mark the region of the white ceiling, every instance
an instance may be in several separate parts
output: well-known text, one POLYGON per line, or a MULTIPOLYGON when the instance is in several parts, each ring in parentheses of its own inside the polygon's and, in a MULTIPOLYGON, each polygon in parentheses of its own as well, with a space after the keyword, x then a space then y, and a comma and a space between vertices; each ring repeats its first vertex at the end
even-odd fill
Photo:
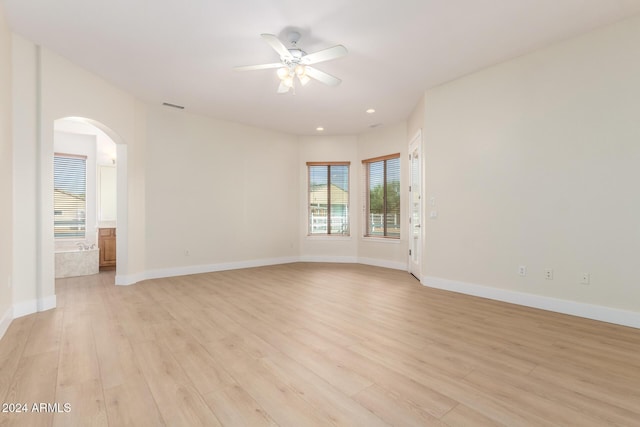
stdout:
POLYGON ((488 66, 635 14, 640 13, 640 0, 208 0, 0 0, 4 4, 9 24, 14 32, 48 48, 152 104, 167 102, 182 105, 190 112, 301 135, 315 134, 316 126, 324 126, 326 134, 357 134, 376 124, 391 124, 405 120, 426 89, 488 66), (287 29, 296 28, 303 35, 297 46, 310 53, 341 43, 350 51, 347 57, 316 65, 320 69, 343 79, 338 87, 325 86, 315 81, 291 94, 276 95, 278 81, 274 70, 235 72, 233 66, 277 62, 279 57, 260 37, 260 33, 273 33, 286 42, 287 29), (369 107, 377 109, 374 115, 364 113, 369 107))

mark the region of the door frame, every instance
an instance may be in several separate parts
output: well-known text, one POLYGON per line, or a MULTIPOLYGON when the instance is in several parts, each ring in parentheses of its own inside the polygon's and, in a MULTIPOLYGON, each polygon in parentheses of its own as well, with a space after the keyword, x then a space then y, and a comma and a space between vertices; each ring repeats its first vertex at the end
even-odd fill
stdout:
POLYGON ((423 168, 424 166, 422 144, 422 133, 420 128, 410 141, 408 147, 409 177, 408 218, 409 229, 408 238, 408 271, 421 282, 422 274, 422 249, 424 238, 424 216, 423 195, 424 191, 423 178, 423 168), (417 221, 414 221, 414 196, 416 189, 413 181, 414 173, 413 167, 417 164, 417 177, 419 185, 417 191, 417 196, 418 200, 417 207, 417 221), (418 160, 414 165, 413 158, 413 154, 417 152, 418 160), (417 232, 414 231, 417 225, 417 232))

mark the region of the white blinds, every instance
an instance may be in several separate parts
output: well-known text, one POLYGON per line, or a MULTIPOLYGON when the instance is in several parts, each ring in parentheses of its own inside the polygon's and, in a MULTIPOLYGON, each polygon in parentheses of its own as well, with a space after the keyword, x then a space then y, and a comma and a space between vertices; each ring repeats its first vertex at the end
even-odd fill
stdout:
POLYGON ((366 168, 367 202, 367 224, 366 235, 370 236, 400 238, 400 161, 399 154, 388 156, 362 161, 366 168))
POLYGON ((54 238, 73 238, 84 239, 86 235, 86 157, 57 154, 54 157, 54 238))

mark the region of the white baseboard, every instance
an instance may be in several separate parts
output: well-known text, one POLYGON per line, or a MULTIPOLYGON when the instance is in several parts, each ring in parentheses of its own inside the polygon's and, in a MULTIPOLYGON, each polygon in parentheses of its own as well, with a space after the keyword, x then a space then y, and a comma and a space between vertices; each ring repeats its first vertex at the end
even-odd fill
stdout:
POLYGON ((391 261, 372 258, 358 258, 357 262, 361 264, 386 268, 405 271, 408 271, 408 264, 405 262, 397 262, 391 261))
POLYGON ((198 274, 221 271, 259 267, 273 265, 293 263, 298 261, 298 257, 284 257, 282 258, 261 259, 236 262, 191 266, 163 269, 149 270, 144 273, 144 280, 160 278, 198 274))
POLYGON ((144 280, 213 272, 238 269, 302 262, 335 263, 357 263, 388 268, 402 270, 407 270, 407 264, 388 261, 370 258, 362 258, 347 256, 305 256, 301 257, 286 257, 254 260, 214 264, 200 265, 160 269, 151 270, 140 273, 128 275, 116 275, 115 280, 116 285, 124 286, 131 285, 144 280))
POLYGON ((126 286, 135 284, 146 279, 145 273, 137 273, 139 274, 121 275, 115 275, 115 285, 122 286, 126 286))
POLYGON ((13 319, 13 310, 11 306, 5 311, 5 312, 0 319, 0 339, 3 337, 10 325, 13 319))
POLYGON ((358 263, 358 258, 349 256, 302 256, 297 258, 296 262, 305 262, 328 263, 358 263))
POLYGON ((44 311, 55 308, 56 306, 56 295, 52 295, 40 299, 36 299, 20 302, 13 305, 13 319, 32 314, 37 312, 44 311))
POLYGON ((636 328, 640 328, 640 313, 636 312, 567 300, 486 286, 434 277, 426 277, 421 278, 421 283, 426 286, 456 292, 520 305, 565 314, 636 328))
POLYGON ((56 308, 57 302, 56 295, 52 295, 47 297, 39 299, 38 302, 38 311, 44 311, 56 308))
POLYGON ((28 300, 16 303, 13 306, 13 317, 14 319, 35 313, 38 311, 38 303, 37 299, 28 300))

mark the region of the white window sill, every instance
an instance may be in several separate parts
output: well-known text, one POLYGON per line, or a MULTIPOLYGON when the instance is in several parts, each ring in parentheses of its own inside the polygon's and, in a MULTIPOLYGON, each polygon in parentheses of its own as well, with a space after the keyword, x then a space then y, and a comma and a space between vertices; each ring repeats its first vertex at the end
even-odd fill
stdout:
POLYGON ((400 244, 402 240, 401 238, 391 238, 373 237, 369 237, 363 236, 362 239, 363 242, 381 243, 388 244, 400 244))
POLYGON ((336 235, 307 235, 305 238, 309 240, 319 240, 340 241, 347 241, 352 239, 352 237, 350 236, 336 235))

